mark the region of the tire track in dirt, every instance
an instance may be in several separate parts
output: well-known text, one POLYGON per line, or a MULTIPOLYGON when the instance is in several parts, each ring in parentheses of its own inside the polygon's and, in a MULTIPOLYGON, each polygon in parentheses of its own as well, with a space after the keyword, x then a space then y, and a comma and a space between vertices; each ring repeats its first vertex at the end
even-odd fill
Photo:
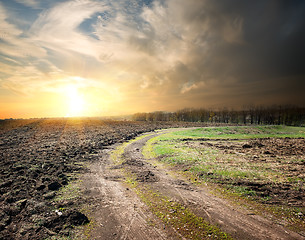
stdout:
POLYGON ((145 160, 140 150, 141 150, 148 140, 156 136, 158 134, 154 134, 129 144, 124 151, 124 157, 130 161, 144 162, 143 166, 134 168, 134 171, 140 174, 143 171, 151 171, 152 175, 157 177, 160 181, 147 182, 153 189, 161 192, 165 195, 170 197, 191 209, 200 216, 210 221, 210 223, 217 225, 224 231, 230 233, 235 239, 305 239, 305 238, 298 234, 288 230, 281 226, 271 222, 263 217, 256 215, 243 208, 230 205, 228 201, 216 197, 207 191, 209 190, 185 182, 182 177, 176 176, 177 178, 171 176, 166 169, 158 169, 149 163, 150 160, 145 160))
POLYGON ((153 214, 149 212, 147 207, 140 200, 137 195, 122 183, 124 177, 121 172, 113 163, 109 158, 110 152, 114 150, 115 147, 100 151, 100 161, 96 162, 90 166, 90 172, 84 176, 83 184, 85 191, 91 198, 91 209, 93 209, 91 216, 94 222, 93 227, 89 234, 86 234, 88 239, 117 239, 124 240, 139 239, 143 240, 148 239, 166 240, 167 239, 177 239, 175 234, 170 231, 166 233, 165 227, 153 214))
POLYGON ((184 239, 175 230, 165 226, 150 212, 147 207, 138 197, 135 193, 127 188, 122 182, 124 178, 120 168, 127 168, 133 172, 137 177, 137 181, 147 185, 157 191, 190 209, 197 215, 207 220, 212 224, 217 225, 224 231, 230 234, 237 239, 305 239, 298 234, 288 230, 281 226, 271 222, 261 216, 255 215, 243 208, 230 205, 228 201, 216 197, 210 193, 203 187, 199 187, 185 181, 182 177, 170 175, 168 170, 159 168, 151 164, 151 160, 144 159, 141 150, 148 140, 165 132, 151 134, 139 140, 134 141, 127 145, 122 156, 124 160, 121 166, 115 166, 109 158, 109 153, 115 149, 111 148, 100 152, 100 161, 95 163, 91 167, 91 171, 85 178, 84 185, 88 192, 93 198, 93 203, 95 211, 92 217, 95 219, 96 223, 94 228, 91 232, 89 239, 184 239))

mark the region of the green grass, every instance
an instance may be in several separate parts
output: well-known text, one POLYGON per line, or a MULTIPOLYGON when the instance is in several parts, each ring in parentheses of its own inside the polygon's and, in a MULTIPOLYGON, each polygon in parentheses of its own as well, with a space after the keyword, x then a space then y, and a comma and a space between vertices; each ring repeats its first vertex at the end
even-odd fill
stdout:
MULTIPOLYGON (((255 201, 259 200, 260 203, 267 203, 273 199, 269 196, 260 195, 254 189, 245 185, 237 185, 236 182, 265 183, 269 186, 278 184, 291 183, 294 189, 299 190, 302 188, 300 184, 305 182, 304 178, 291 175, 285 168, 290 168, 291 164, 298 162, 305 162, 303 158, 291 156, 287 158, 268 158, 264 161, 253 160, 252 154, 241 154, 229 152, 225 152, 216 148, 211 148, 207 143, 211 143, 220 142, 217 140, 225 139, 234 144, 241 144, 246 143, 249 139, 266 138, 305 138, 305 128, 299 127, 275 126, 231 126, 227 127, 212 127, 193 129, 173 132, 164 134, 153 138, 148 141, 142 152, 145 158, 150 159, 154 158, 179 170, 193 182, 202 181, 213 184, 222 189, 222 193, 232 196, 236 199, 244 199, 251 201, 255 201), (203 138, 207 141, 195 141, 199 138, 203 138)), ((304 221, 294 216, 296 212, 300 211, 304 213, 304 209, 298 209, 280 204, 272 206, 276 211, 267 206, 268 210, 278 216, 285 217, 289 223, 304 226, 304 221)), ((258 158, 267 158, 263 155, 258 158)))
POLYGON ((53 237, 49 237, 44 240, 72 240, 73 238, 74 237, 66 236, 51 236, 53 237))
POLYGON ((262 166, 258 163, 247 163, 238 160, 235 156, 224 154, 214 149, 211 149, 207 147, 202 147, 201 149, 197 149, 192 146, 186 146, 184 142, 178 142, 174 140, 162 141, 157 142, 160 137, 151 139, 143 149, 143 155, 147 158, 159 157, 160 160, 166 163, 174 165, 188 166, 188 170, 199 176, 203 177, 207 180, 217 180, 221 181, 225 179, 236 179, 240 178, 255 179, 266 179, 267 176, 275 181, 283 180, 279 172, 269 169, 270 168, 268 164, 262 166))
POLYGON ((178 131, 171 134, 179 138, 185 137, 196 138, 229 139, 231 138, 236 139, 247 139, 256 138, 279 137, 283 138, 288 137, 305 137, 305 127, 292 127, 280 125, 274 126, 237 126, 219 127, 215 127, 201 128, 190 130, 178 131))
MULTIPOLYGON (((198 138, 236 139, 241 142, 244 139, 273 137, 305 137, 305 129, 300 127, 272 126, 241 126, 233 127, 218 127, 202 128, 180 131, 169 133, 150 139, 143 149, 143 155, 147 158, 157 158, 166 163, 174 165, 186 165, 192 173, 202 176, 205 180, 244 179, 259 181, 284 182, 296 182, 302 180, 298 178, 283 176, 281 168, 273 169, 272 165, 268 163, 245 161, 244 157, 233 154, 224 153, 216 149, 213 149, 205 145, 200 145, 190 140, 198 138), (190 144, 187 144, 186 141, 179 141, 186 138, 190 144)), ((303 162, 305 159, 292 159, 289 161, 298 161, 303 162)))
POLYGON ((80 180, 76 180, 76 181, 69 182, 69 184, 63 187, 58 190, 56 195, 54 199, 51 201, 57 202, 65 200, 74 200, 80 197, 80 185, 81 181, 80 180))

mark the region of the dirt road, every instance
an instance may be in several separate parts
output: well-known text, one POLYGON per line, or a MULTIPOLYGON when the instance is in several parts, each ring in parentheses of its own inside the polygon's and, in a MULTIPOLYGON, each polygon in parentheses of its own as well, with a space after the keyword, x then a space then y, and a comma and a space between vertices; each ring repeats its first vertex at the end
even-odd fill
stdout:
POLYGON ((251 212, 212 195, 204 186, 196 186, 179 176, 171 174, 170 170, 159 165, 154 164, 154 160, 148 160, 143 157, 141 150, 147 141, 160 133, 150 133, 145 137, 127 144, 122 155, 123 160, 122 164, 114 163, 109 157, 110 153, 114 150, 115 146, 99 151, 99 160, 90 166, 90 171, 84 178, 84 187, 86 192, 91 198, 93 212, 91 216, 94 221, 92 229, 86 233, 89 239, 187 239, 174 228, 158 219, 141 200, 135 192, 125 183, 126 179, 126 171, 133 173, 136 178, 137 182, 154 190, 189 209, 198 216, 208 220, 211 224, 219 226, 221 230, 229 234, 236 239, 305 239, 300 235, 273 223, 266 219, 251 212))

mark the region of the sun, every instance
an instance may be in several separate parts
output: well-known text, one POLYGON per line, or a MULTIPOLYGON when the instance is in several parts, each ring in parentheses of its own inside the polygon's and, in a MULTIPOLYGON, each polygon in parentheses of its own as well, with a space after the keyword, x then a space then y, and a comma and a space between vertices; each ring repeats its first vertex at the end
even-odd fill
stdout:
POLYGON ((77 117, 82 116, 84 115, 85 105, 85 101, 82 95, 79 93, 78 88, 79 87, 72 85, 70 85, 66 87, 65 93, 67 100, 67 117, 77 117))

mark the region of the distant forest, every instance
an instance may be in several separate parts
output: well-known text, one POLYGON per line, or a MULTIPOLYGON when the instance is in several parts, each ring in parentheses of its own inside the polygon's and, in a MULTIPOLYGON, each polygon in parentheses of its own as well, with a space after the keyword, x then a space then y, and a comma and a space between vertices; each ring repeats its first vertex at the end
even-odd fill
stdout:
POLYGON ((244 107, 242 110, 230 110, 226 108, 216 110, 206 109, 201 108, 199 109, 186 108, 173 112, 168 112, 160 111, 145 113, 137 113, 132 116, 132 120, 139 121, 174 121, 197 122, 225 123, 240 124, 254 124, 261 125, 259 124, 272 125, 305 126, 305 107, 289 106, 273 106, 271 107, 255 106, 244 107))

